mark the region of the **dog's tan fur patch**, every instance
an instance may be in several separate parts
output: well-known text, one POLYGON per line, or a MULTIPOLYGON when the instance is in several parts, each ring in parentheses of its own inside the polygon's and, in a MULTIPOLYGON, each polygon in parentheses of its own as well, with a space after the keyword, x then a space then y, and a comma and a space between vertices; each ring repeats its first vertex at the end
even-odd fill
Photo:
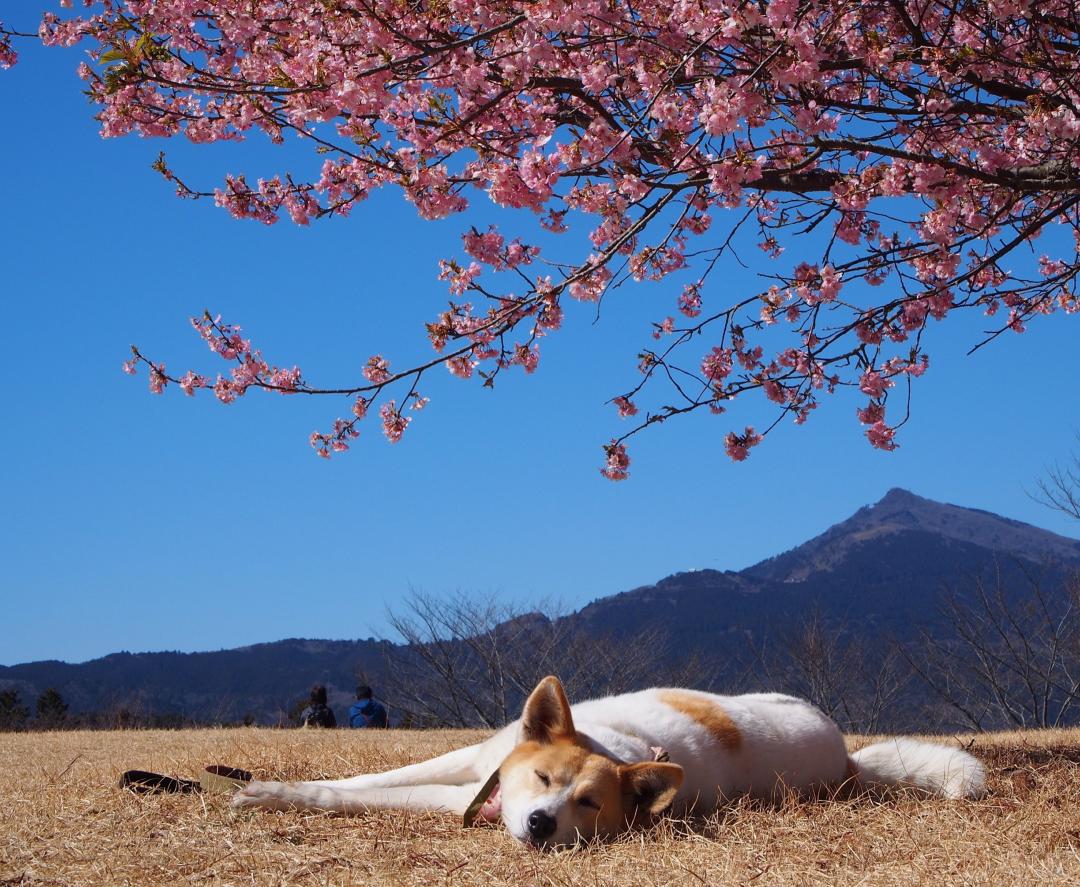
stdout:
POLYGON ((742 736, 737 726, 723 709, 707 698, 690 692, 675 690, 662 690, 659 695, 661 702, 693 719, 703 726, 721 746, 731 751, 739 750, 742 743, 742 736))

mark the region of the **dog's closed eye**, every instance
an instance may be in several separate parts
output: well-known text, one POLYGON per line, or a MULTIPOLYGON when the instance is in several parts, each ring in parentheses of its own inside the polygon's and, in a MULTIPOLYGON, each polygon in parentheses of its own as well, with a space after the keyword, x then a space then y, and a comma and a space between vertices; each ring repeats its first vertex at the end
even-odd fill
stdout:
POLYGON ((580 806, 590 808, 596 810, 600 810, 600 805, 595 800, 587 796, 575 798, 577 804, 580 806))
POLYGON ((546 774, 538 770, 534 771, 536 775, 545 787, 550 787, 550 777, 546 774))

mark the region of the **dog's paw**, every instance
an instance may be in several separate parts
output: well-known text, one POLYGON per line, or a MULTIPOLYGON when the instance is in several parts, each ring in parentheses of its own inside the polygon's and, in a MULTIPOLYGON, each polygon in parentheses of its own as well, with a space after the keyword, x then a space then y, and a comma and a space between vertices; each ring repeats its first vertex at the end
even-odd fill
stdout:
POLYGON ((296 805, 295 793, 289 784, 280 782, 257 781, 249 784, 235 794, 231 801, 231 806, 235 808, 256 807, 273 810, 286 810, 296 805))

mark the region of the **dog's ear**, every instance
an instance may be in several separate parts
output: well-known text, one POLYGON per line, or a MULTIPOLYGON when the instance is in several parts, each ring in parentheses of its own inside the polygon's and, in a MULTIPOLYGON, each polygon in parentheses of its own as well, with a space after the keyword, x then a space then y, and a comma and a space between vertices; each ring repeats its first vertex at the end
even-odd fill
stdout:
POLYGON ((628 818, 633 819, 636 814, 660 815, 671 806, 684 779, 684 771, 680 765, 669 763, 644 762, 620 767, 619 772, 623 794, 625 811, 628 818))
POLYGON ((571 715, 570 706, 558 677, 548 676, 541 681, 530 695, 525 704, 522 716, 522 736, 525 741, 550 742, 557 738, 573 739, 576 734, 571 715))

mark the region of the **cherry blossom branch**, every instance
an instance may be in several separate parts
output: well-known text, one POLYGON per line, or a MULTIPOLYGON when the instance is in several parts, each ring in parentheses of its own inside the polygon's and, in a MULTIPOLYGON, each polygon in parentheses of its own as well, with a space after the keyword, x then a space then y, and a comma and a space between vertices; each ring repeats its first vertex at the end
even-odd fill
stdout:
MULTIPOLYGON (((872 446, 890 450, 910 413, 911 381, 926 372, 923 331, 963 307, 1008 313, 978 347, 1046 313, 1075 314, 1080 234, 1080 58, 1075 50, 1080 20, 1069 0, 1019 3, 895 0, 765 0, 728 6, 636 6, 622 0, 540 0, 418 7, 389 0, 320 4, 291 0, 208 0, 193 11, 182 4, 151 4, 136 17, 107 0, 90 1, 86 18, 43 17, 40 36, 49 45, 89 41, 95 65, 81 66, 105 135, 186 136, 197 143, 234 139, 261 132, 277 144, 292 130, 314 149, 322 164, 317 178, 284 174, 252 183, 237 173, 213 190, 184 180, 160 158, 155 165, 183 197, 210 197, 235 216, 273 224, 285 214, 298 223, 348 214, 378 187, 398 186, 425 219, 463 212, 475 187, 500 206, 534 213, 552 234, 586 222, 589 253, 537 275, 540 250, 492 229, 463 232, 465 258, 439 262, 452 302, 426 330, 438 356, 393 373, 379 354, 364 364, 365 382, 314 388, 293 369, 271 367, 229 327, 206 315, 194 324, 232 368, 213 383, 192 371, 175 378, 136 350, 131 365, 146 364, 154 391, 174 382, 190 394, 206 386, 227 402, 255 387, 278 392, 353 396, 353 416, 311 440, 321 456, 345 448, 376 399, 386 436, 399 440, 421 398, 416 385, 436 365, 489 386, 511 365, 536 370, 542 338, 560 329, 570 299, 616 308, 625 284, 650 280, 681 314, 694 322, 682 326, 661 311, 649 331, 664 344, 639 351, 640 379, 612 401, 623 418, 649 400, 642 420, 606 446, 605 476, 620 480, 629 474, 625 440, 644 429, 705 407, 723 414, 749 391, 760 391, 778 412, 760 434, 749 426, 724 438, 729 456, 741 461, 784 416, 804 423, 825 393, 848 387, 867 397, 856 416, 872 446), (733 293, 715 274, 724 256, 747 266, 737 252, 756 224, 763 286, 733 293), (1046 255, 1033 251, 1037 236, 1053 224, 1065 232, 1046 255), (903 416, 887 421, 888 392, 903 381, 903 416), (738 219, 723 237, 709 232, 725 209, 738 219)), ((0 66, 14 63, 9 30, 0 25, 0 66)))

